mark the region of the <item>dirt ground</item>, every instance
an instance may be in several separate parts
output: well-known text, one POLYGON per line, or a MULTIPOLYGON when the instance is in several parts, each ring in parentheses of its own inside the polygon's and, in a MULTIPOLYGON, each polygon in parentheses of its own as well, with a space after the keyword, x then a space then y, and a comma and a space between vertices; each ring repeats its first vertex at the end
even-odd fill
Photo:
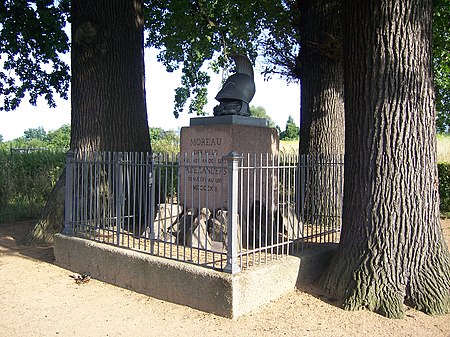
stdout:
MULTIPOLYGON (((18 244, 32 226, 32 222, 21 223, 0 225, 0 336, 78 336, 222 336, 393 336, 450 336, 450 315, 433 317, 411 309, 407 309, 405 318, 397 320, 389 319, 367 311, 348 312, 341 309, 331 302, 311 285, 305 285, 304 289, 288 294, 237 320, 230 320, 178 305, 159 300, 95 280, 79 285, 69 276, 73 273, 55 266, 52 247, 26 247, 18 244)), ((443 225, 446 235, 450 238, 450 220, 444 220, 443 225)))

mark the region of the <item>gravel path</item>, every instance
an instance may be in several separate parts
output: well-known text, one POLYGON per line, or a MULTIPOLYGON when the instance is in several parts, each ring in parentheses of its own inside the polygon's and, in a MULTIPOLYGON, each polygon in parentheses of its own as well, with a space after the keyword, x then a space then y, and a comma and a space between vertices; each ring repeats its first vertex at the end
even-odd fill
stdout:
MULTIPOLYGON (((321 295, 319 291, 310 286, 284 296, 252 313, 235 320, 230 320, 145 296, 95 280, 79 285, 70 277, 71 272, 53 265, 53 252, 51 247, 25 247, 18 244, 34 223, 29 222, 0 225, 0 336, 18 337, 27 336, 182 336, 265 336, 405 336, 450 336, 450 316, 431 317, 409 308, 404 319, 391 320, 367 311, 348 312, 341 309, 321 295)), ((450 233, 450 220, 445 220, 444 225, 446 233, 450 233)))

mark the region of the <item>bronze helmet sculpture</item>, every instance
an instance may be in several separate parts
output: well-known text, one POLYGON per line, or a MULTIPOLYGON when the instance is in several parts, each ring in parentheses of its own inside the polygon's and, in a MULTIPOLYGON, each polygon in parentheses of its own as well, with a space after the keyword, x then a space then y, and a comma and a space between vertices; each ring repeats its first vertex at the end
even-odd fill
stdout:
POLYGON ((230 76, 225 82, 222 88, 215 97, 220 103, 218 106, 214 107, 214 116, 229 115, 234 115, 249 116, 249 104, 255 93, 255 88, 253 68, 251 62, 245 55, 233 54, 229 56, 234 60, 236 67, 236 73, 230 76))

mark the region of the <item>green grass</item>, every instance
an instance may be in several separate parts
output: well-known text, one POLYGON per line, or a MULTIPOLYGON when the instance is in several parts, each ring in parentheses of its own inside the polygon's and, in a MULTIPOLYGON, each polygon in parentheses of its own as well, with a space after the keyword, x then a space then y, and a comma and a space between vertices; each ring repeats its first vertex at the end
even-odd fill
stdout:
POLYGON ((450 135, 448 134, 438 134, 437 137, 437 162, 440 163, 445 162, 450 163, 450 135))
MULTIPOLYGON (((446 162, 450 162, 450 134, 437 134, 437 162, 439 163, 446 162)), ((280 152, 286 154, 298 153, 299 143, 298 139, 293 141, 280 141, 280 152)))
POLYGON ((299 140, 287 141, 282 140, 281 142, 280 140, 280 153, 287 154, 296 154, 298 153, 299 145, 299 140))

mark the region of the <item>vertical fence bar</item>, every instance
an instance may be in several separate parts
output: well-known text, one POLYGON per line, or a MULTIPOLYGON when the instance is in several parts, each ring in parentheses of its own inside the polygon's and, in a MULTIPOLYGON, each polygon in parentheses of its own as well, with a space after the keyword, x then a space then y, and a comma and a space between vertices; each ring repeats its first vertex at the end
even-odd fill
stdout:
POLYGON ((237 255, 238 249, 238 213, 237 215, 238 207, 238 173, 239 163, 242 159, 242 156, 233 151, 223 158, 227 161, 228 177, 228 205, 229 209, 228 214, 229 215, 227 233, 228 233, 227 252, 227 264, 223 271, 233 274, 240 272, 241 269, 238 263, 237 255))
MULTIPOLYGON (((147 225, 149 229, 150 251, 152 255, 155 253, 154 249, 156 238, 155 226, 154 221, 155 217, 154 212, 154 207, 155 203, 154 201, 155 195, 154 172, 153 159, 152 155, 146 153, 146 171, 148 182, 147 189, 147 193, 148 197, 147 204, 148 214, 146 227, 147 225)), ((164 227, 164 231, 166 230, 164 227)), ((160 229, 157 230, 160 231, 160 229)))
POLYGON ((73 199, 72 201, 73 195, 73 165, 74 153, 73 151, 69 151, 66 156, 66 170, 65 175, 66 179, 65 188, 65 221, 63 233, 66 235, 73 235, 72 213, 73 199))
POLYGON ((117 240, 116 244, 120 246, 120 231, 122 219, 122 208, 123 192, 122 169, 122 162, 123 156, 121 152, 117 153, 114 153, 115 171, 116 179, 116 193, 115 197, 116 207, 115 213, 116 223, 116 232, 117 230, 116 236, 117 240))

